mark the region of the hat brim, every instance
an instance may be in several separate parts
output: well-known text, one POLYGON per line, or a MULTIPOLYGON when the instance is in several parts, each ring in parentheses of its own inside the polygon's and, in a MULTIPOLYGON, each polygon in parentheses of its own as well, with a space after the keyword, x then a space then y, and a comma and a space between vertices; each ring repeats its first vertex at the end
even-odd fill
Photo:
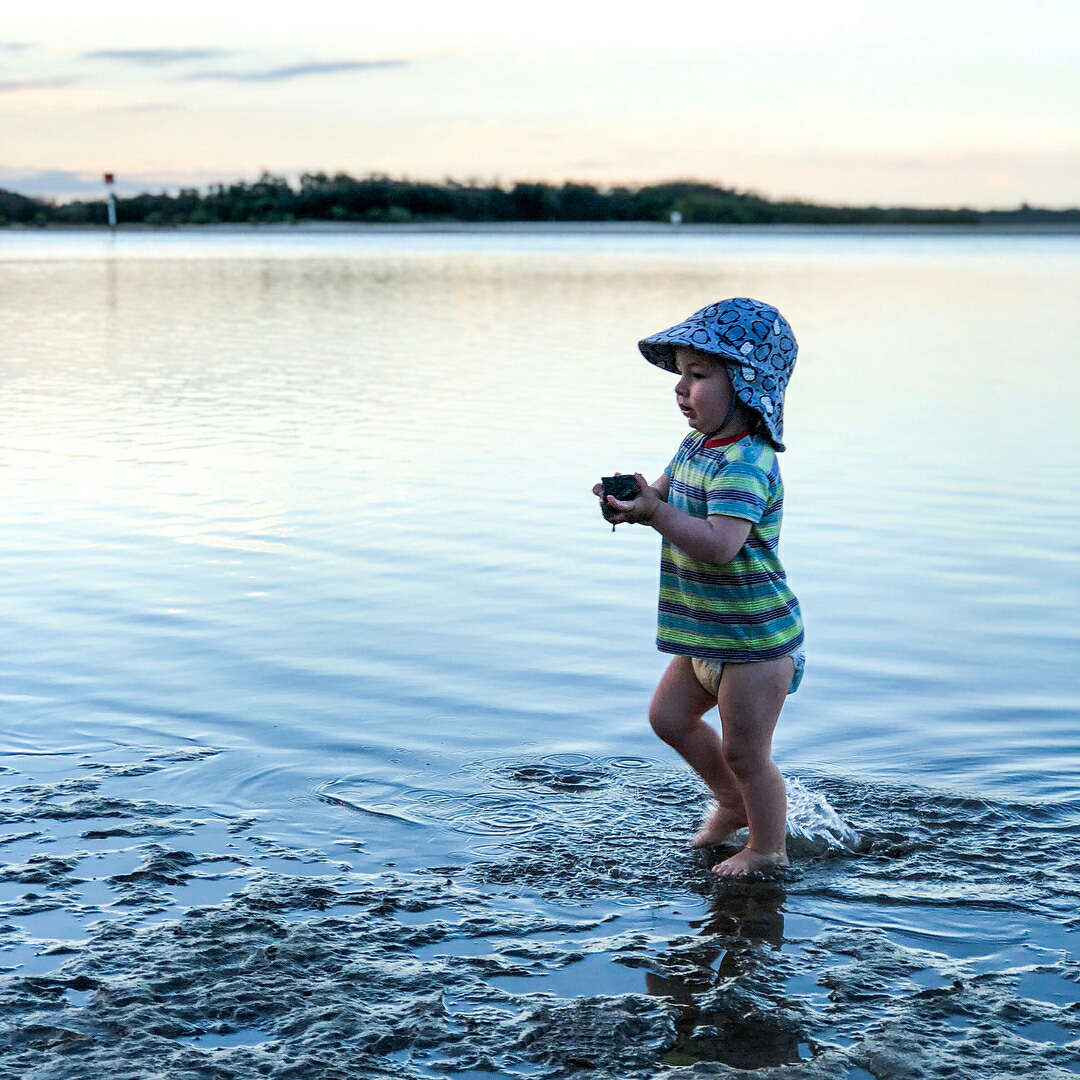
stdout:
POLYGON ((739 363, 741 359, 737 354, 724 352, 711 345, 694 341, 692 331, 675 336, 682 329, 681 325, 637 342, 639 350, 646 360, 658 367, 673 373, 678 372, 675 356, 676 350, 679 346, 690 348, 728 362, 739 363))

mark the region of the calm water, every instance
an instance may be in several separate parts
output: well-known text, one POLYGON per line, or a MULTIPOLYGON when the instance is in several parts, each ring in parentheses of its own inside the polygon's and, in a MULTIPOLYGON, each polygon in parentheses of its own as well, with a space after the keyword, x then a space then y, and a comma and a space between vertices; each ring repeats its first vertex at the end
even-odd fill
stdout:
POLYGON ((0 1022, 0 1077, 143 1075, 314 1076, 677 1076, 696 1060, 743 1069, 795 1064, 794 1076, 915 1077, 932 1061, 956 1077, 1080 1072, 1080 858, 1080 469, 1080 238, 802 233, 255 232, 0 235, 0 494, 2 505, 0 961, 10 1003, 0 1022), (777 728, 776 757, 792 785, 792 872, 784 881, 718 888, 683 841, 706 806, 702 791, 648 730, 644 707, 664 663, 653 645, 659 539, 649 530, 606 526, 588 489, 605 472, 661 472, 685 430, 668 377, 639 358, 635 340, 724 295, 773 301, 790 320, 802 347, 786 410, 784 560, 807 621, 808 674, 777 728))

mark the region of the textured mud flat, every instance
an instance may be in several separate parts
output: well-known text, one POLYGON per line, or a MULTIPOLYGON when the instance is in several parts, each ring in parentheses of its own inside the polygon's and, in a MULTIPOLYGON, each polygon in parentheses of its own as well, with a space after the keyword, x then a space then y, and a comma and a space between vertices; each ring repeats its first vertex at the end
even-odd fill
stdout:
POLYGON ((683 1077, 758 1074, 767 1077, 1068 1077, 1080 1073, 1080 967, 1074 957, 1080 895, 1076 805, 1010 806, 818 777, 792 787, 794 869, 779 879, 718 886, 682 843, 704 806, 688 777, 645 762, 542 759, 476 764, 473 796, 418 792, 396 806, 364 807, 343 784, 324 794, 327 812, 351 815, 358 838, 371 814, 397 814, 421 827, 489 838, 471 857, 402 871, 343 849, 293 847, 261 834, 253 820, 122 796, 127 778, 199 761, 194 751, 115 764, 87 763, 58 783, 34 784, 10 769, 0 803, 0 855, 0 1077, 7 1079, 336 1077, 683 1077))

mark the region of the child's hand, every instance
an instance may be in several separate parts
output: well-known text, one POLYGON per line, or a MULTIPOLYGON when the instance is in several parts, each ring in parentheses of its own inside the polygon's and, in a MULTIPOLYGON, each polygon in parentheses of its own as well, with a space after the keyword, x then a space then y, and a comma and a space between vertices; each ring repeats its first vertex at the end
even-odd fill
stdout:
POLYGON ((649 485, 641 474, 634 474, 640 493, 635 499, 628 501, 621 501, 612 496, 607 496, 606 503, 602 495, 602 484, 595 484, 592 492, 601 498, 602 509, 604 517, 613 524, 626 523, 636 523, 647 524, 658 506, 663 500, 659 491, 649 485))

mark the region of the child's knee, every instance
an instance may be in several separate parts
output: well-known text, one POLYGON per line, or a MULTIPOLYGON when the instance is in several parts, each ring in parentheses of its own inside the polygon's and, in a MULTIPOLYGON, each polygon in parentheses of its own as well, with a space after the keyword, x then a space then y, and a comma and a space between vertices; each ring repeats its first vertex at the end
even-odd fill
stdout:
POLYGON ((722 751, 725 763, 737 779, 742 780, 747 778, 759 771, 762 765, 762 755, 751 747, 738 743, 723 742, 722 751))
POLYGON ((694 718, 670 709, 654 701, 649 708, 648 718, 651 726, 656 735, 665 742, 673 745, 680 742, 693 725, 694 718))

